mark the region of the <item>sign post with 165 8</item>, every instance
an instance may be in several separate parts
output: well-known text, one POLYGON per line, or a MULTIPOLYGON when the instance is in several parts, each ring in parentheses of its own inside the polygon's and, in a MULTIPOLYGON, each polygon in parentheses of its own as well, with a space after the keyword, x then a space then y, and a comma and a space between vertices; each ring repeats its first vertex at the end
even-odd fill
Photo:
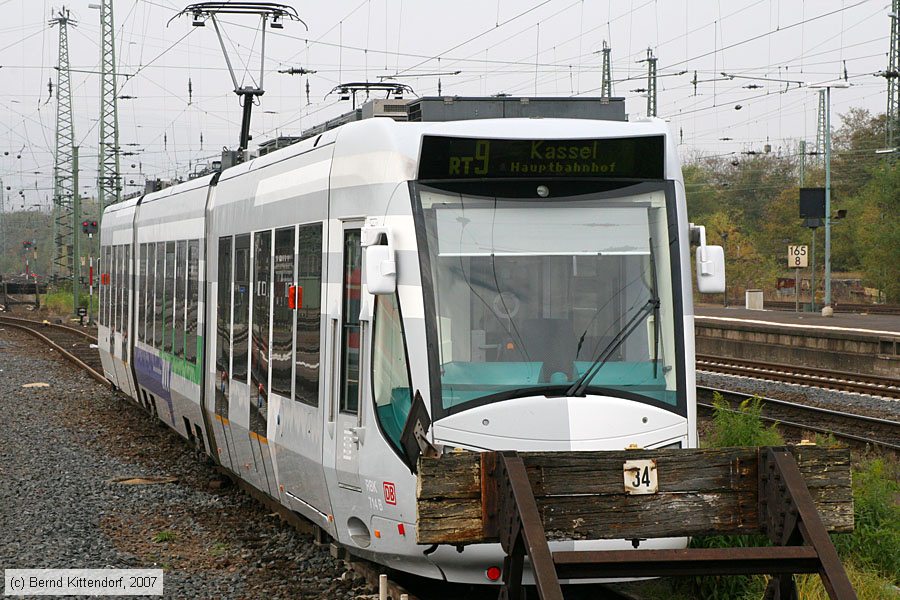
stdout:
POLYGON ((808 246, 804 245, 788 245, 788 268, 808 268, 808 246))

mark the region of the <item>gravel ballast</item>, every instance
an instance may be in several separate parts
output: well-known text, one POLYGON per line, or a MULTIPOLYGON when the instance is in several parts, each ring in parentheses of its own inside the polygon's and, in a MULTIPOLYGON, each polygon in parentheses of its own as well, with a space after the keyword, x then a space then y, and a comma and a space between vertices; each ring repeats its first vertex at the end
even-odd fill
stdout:
POLYGON ((316 546, 310 537, 290 527, 240 490, 227 485, 217 490, 209 483, 219 477, 187 444, 122 396, 97 383, 24 334, 0 329, 0 567, 5 568, 164 568, 166 598, 272 598, 351 599, 372 597, 361 579, 348 572, 344 562, 331 557, 327 546, 316 546), (111 480, 125 477, 171 477, 176 482, 146 485, 125 485, 111 480), (49 386, 22 387, 38 382, 49 386))
POLYGON ((737 391, 745 393, 805 403, 820 407, 888 419, 900 420, 900 401, 888 398, 802 385, 771 381, 746 377, 703 372, 697 372, 697 385, 737 391))

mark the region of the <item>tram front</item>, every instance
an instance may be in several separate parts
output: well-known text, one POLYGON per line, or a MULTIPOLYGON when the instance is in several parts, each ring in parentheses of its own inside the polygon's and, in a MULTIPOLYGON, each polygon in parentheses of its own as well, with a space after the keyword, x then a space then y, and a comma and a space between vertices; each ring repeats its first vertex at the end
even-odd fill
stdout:
MULTIPOLYGON (((666 161, 667 142, 663 123, 656 122, 658 135, 587 139, 488 139, 424 135, 418 177, 410 186, 423 292, 429 375, 427 402, 433 442, 446 449, 544 451, 585 450, 620 450, 633 445, 648 448, 696 446, 691 286, 682 282, 690 276, 687 259, 690 241, 680 171, 675 160, 666 161)), ((440 546, 428 558, 451 580, 466 581, 498 558, 499 546, 483 545, 463 550, 440 546)), ((554 542, 555 549, 631 548, 631 540, 554 542)), ((684 538, 642 541, 641 548, 683 548, 684 538)))
POLYGON ((431 411, 436 442, 475 449, 560 450, 621 449, 635 443, 643 448, 694 444, 693 419, 688 418, 684 308, 681 280, 681 245, 688 242, 678 236, 679 200, 675 181, 664 177, 665 138, 661 135, 628 138, 564 140, 493 140, 425 136, 419 178, 412 191, 425 289, 431 372, 431 411))

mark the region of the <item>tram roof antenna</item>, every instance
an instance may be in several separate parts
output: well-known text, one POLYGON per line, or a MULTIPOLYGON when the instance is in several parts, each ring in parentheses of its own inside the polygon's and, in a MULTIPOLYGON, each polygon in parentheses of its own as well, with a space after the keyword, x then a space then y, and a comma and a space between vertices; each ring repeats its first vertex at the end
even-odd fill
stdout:
POLYGON ((282 29, 286 20, 299 21, 308 31, 308 27, 293 7, 273 2, 221 1, 210 1, 190 4, 167 21, 167 26, 174 20, 183 15, 190 15, 194 27, 204 27, 207 20, 211 21, 216 32, 236 94, 240 97, 243 104, 243 110, 238 152, 247 150, 250 138, 249 131, 251 113, 254 100, 264 94, 264 76, 266 24, 273 29, 282 29), (217 18, 219 14, 256 15, 260 17, 262 30, 258 86, 240 86, 238 82, 224 42, 217 18))

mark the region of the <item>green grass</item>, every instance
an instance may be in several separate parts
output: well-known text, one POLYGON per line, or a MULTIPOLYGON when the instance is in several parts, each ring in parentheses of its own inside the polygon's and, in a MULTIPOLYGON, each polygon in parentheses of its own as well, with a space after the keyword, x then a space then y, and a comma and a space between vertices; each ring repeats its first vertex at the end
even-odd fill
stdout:
POLYGON ((218 557, 222 556, 228 552, 229 548, 228 544, 221 542, 216 542, 210 547, 209 553, 211 556, 218 557))
POLYGON ((153 540, 154 542, 159 543, 174 541, 177 535, 173 532, 168 530, 163 530, 154 535, 153 540))
POLYGON ((900 586, 900 484, 897 479, 900 472, 897 461, 880 458, 864 462, 853 474, 853 489, 855 528, 852 534, 831 536, 842 557, 861 568, 877 574, 900 586))
POLYGON ((784 445, 784 440, 774 424, 766 428, 760 417, 762 410, 762 402, 760 398, 756 397, 744 400, 736 411, 732 412, 729 405, 719 393, 714 393, 713 404, 715 408, 713 429, 709 441, 710 447, 757 446, 767 446, 784 445))
POLYGON ((71 314, 73 311, 73 294, 69 291, 59 291, 46 294, 41 298, 41 305, 52 313, 59 314, 71 314))

